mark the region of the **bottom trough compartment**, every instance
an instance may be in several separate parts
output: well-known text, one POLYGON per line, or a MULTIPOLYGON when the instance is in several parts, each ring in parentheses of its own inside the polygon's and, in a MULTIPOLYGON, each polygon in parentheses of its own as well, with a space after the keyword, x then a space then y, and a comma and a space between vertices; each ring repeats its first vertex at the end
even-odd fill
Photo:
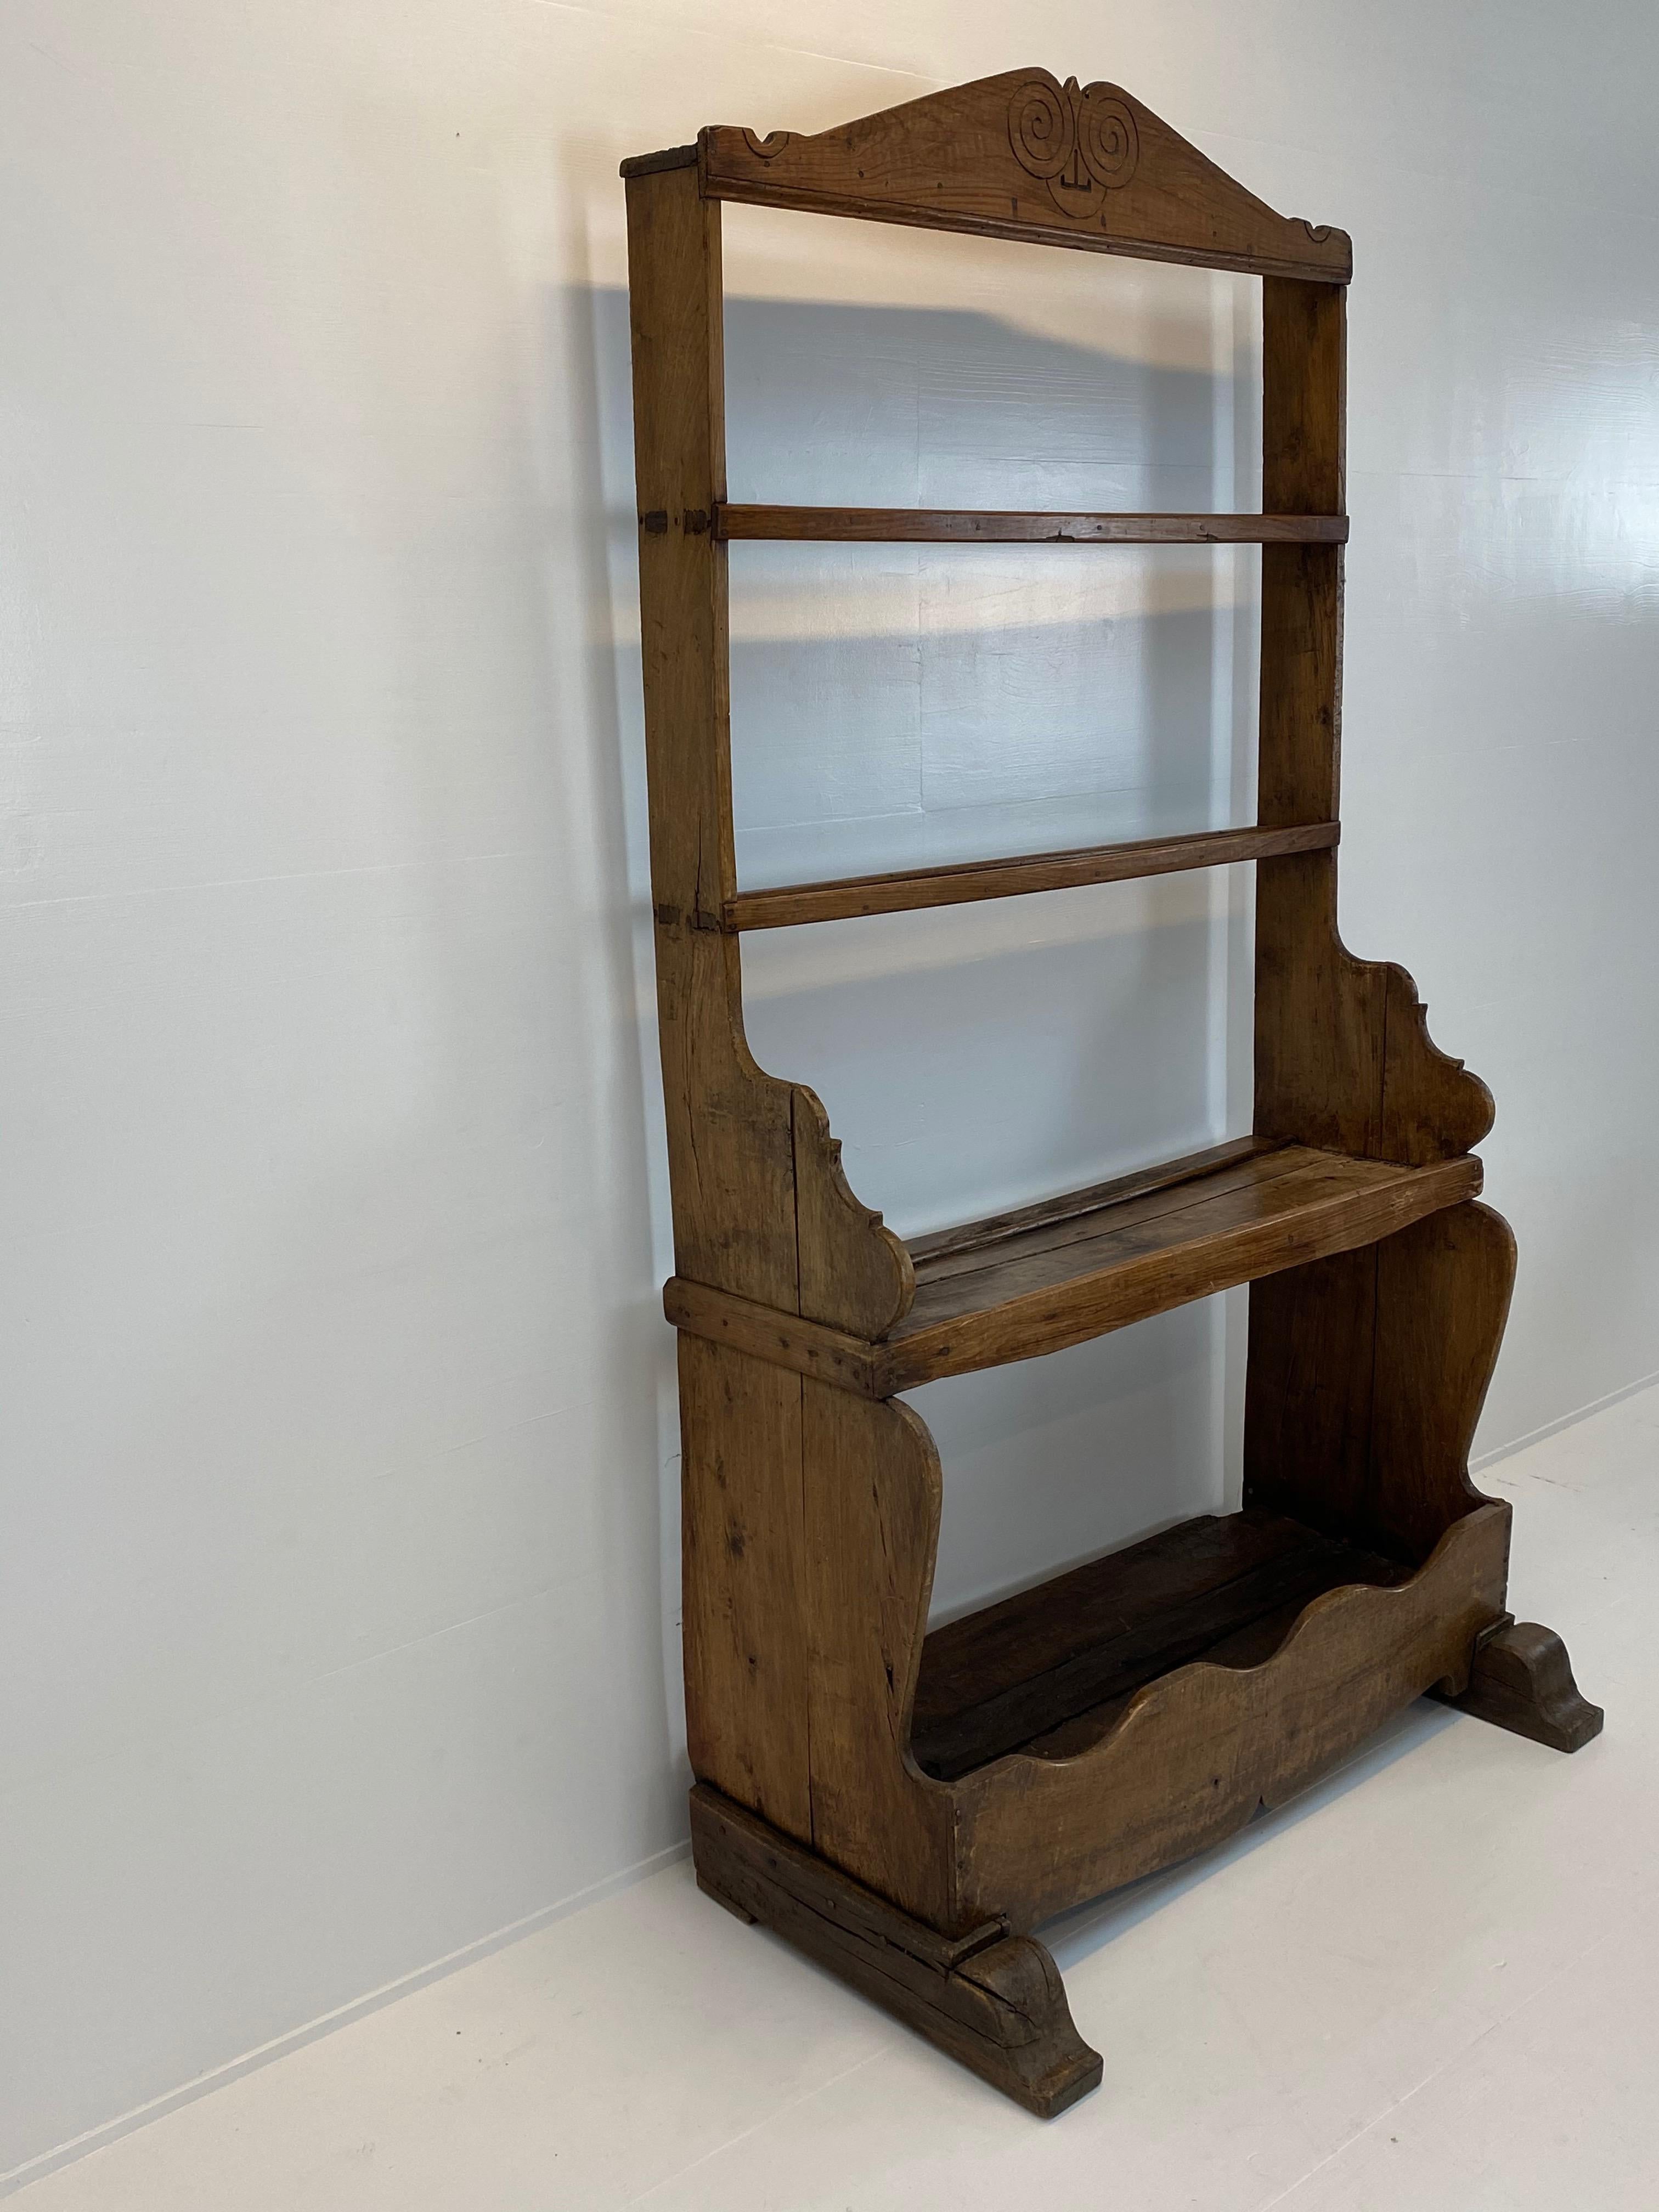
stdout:
POLYGON ((1273 1656, 1310 1600, 1343 1584, 1394 1586, 1409 1579, 1413 1567, 1356 1547, 1281 1515, 1252 1510, 1196 1517, 934 1630, 923 1644, 912 1733, 912 1754, 926 1775, 951 1782, 1016 1749, 1052 1758, 1073 1756, 1103 1738, 1138 1688, 1196 1659, 1249 1668, 1273 1656))

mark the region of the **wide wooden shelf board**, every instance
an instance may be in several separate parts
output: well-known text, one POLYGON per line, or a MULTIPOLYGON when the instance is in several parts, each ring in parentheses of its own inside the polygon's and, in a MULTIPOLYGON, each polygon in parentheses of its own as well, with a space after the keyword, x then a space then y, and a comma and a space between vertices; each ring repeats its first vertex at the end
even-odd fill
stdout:
POLYGON ((923 1644, 912 1733, 912 1752, 925 1772, 950 1782, 1016 1749, 1052 1758, 1073 1756, 1103 1739, 1137 1689, 1200 1659, 1236 1666, 1258 1665, 1273 1654, 1312 1599, 1347 1584, 1395 1585, 1407 1580, 1413 1568, 1335 1540, 1283 1516, 1249 1511, 1197 1517, 933 1632, 923 1644))
POLYGON ((1344 514, 1194 514, 889 508, 719 503, 713 508, 713 533, 720 541, 1124 544, 1342 544, 1349 538, 1349 518, 1344 514))
POLYGON ((1216 1291, 1386 1237, 1427 1215, 1479 1194, 1482 1164, 1470 1154, 1415 1168, 1249 1137, 1016 1211, 915 1239, 908 1246, 917 1288, 909 1314, 877 1341, 677 1276, 665 1286, 665 1314, 676 1328, 866 1397, 884 1399, 932 1380, 1054 1352, 1216 1291))
POLYGON ((1279 828, 1244 827, 1008 858, 1000 858, 741 892, 725 902, 721 918, 725 928, 740 930, 780 927, 988 900, 1334 848, 1340 839, 1340 823, 1329 821, 1279 828))
POLYGON ((1293 1146, 1254 1146, 1242 1156, 1231 1146, 1206 1165, 1204 1154, 1184 1164, 1181 1180, 1080 1206, 1075 1197, 954 1232, 950 1249, 927 1238, 910 1247, 916 1282, 914 1304, 882 1346, 884 1376, 891 1389, 1056 1350, 1212 1292, 1382 1237, 1438 1209, 1478 1194, 1481 1163, 1469 1154, 1418 1168, 1293 1146))

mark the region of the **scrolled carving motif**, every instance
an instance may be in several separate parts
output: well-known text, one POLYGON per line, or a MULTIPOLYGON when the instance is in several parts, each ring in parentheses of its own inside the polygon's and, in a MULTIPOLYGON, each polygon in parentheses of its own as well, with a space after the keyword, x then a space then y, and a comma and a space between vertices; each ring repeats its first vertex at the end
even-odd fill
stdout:
MULTIPOLYGON (((1046 180, 1058 176, 1073 159, 1078 137, 1073 105, 1051 79, 1038 76, 1019 85, 1011 97, 1009 110, 1009 134, 1015 157, 1032 176, 1046 180)), ((1073 80, 1066 93, 1075 92, 1073 80)))
POLYGON ((1133 178, 1139 156, 1139 131, 1132 106, 1111 87, 1097 82, 1080 90, 1074 76, 1062 85, 1043 75, 1023 80, 1011 95, 1008 113, 1009 140, 1015 158, 1030 175, 1046 184, 1054 204, 1070 219, 1085 221, 1104 212, 1104 193, 1126 186, 1133 178))
POLYGON ((1089 171, 1104 189, 1112 190, 1127 184, 1134 174, 1139 158, 1139 133, 1133 115, 1127 102, 1102 86, 1095 85, 1085 89, 1078 104, 1079 151, 1089 171))

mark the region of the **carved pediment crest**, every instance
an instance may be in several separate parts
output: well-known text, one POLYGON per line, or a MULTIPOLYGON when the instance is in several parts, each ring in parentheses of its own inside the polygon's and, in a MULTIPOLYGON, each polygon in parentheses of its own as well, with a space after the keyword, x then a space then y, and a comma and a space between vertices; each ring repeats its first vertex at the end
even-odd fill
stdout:
POLYGON ((1139 133, 1133 111, 1113 86, 1097 82, 1081 89, 1075 76, 1061 84, 1045 73, 1025 78, 1014 88, 1008 106, 1008 134, 1014 157, 1030 176, 1044 183, 1055 206, 1070 219, 1085 222, 1103 212, 1106 194, 1130 183, 1139 159, 1139 133))

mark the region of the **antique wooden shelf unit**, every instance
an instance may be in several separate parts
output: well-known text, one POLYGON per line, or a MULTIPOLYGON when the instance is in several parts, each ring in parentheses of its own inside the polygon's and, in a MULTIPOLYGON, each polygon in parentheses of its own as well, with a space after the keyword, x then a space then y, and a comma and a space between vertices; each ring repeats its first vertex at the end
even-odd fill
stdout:
POLYGON ((740 1917, 765 1922, 1045 2118, 1101 2079, 1034 1927, 1048 1916, 1201 1849, 1296 1790, 1423 1692, 1566 1751, 1597 1731, 1556 1637, 1505 1610, 1510 1509, 1471 1487, 1467 1453, 1505 1322, 1515 1258, 1508 1225, 1478 1201, 1490 1093, 1432 1044, 1409 975, 1348 955, 1335 929, 1347 235, 1274 214, 1121 88, 1016 70, 809 137, 710 127, 695 144, 626 162, 644 677, 657 975, 677 1267, 665 1298, 678 1337, 683 1434, 684 1662, 696 1878, 740 1917), (739 538, 1138 544, 1252 542, 1262 544, 1258 814, 1255 827, 787 888, 739 891, 735 877, 729 755, 726 544, 739 538), (1264 509, 1261 515, 945 512, 732 506, 725 500, 720 202, 727 199, 1245 271, 1262 279, 1264 509), (850 1192, 819 1100, 758 1068, 744 1040, 740 933, 1243 860, 1257 863, 1254 1133, 1246 1139, 906 1245, 850 1192), (934 1443, 899 1393, 928 1380, 1046 1353, 1247 1281, 1250 1289, 1243 1510, 1193 1521, 927 1634, 942 1489, 934 1443))

